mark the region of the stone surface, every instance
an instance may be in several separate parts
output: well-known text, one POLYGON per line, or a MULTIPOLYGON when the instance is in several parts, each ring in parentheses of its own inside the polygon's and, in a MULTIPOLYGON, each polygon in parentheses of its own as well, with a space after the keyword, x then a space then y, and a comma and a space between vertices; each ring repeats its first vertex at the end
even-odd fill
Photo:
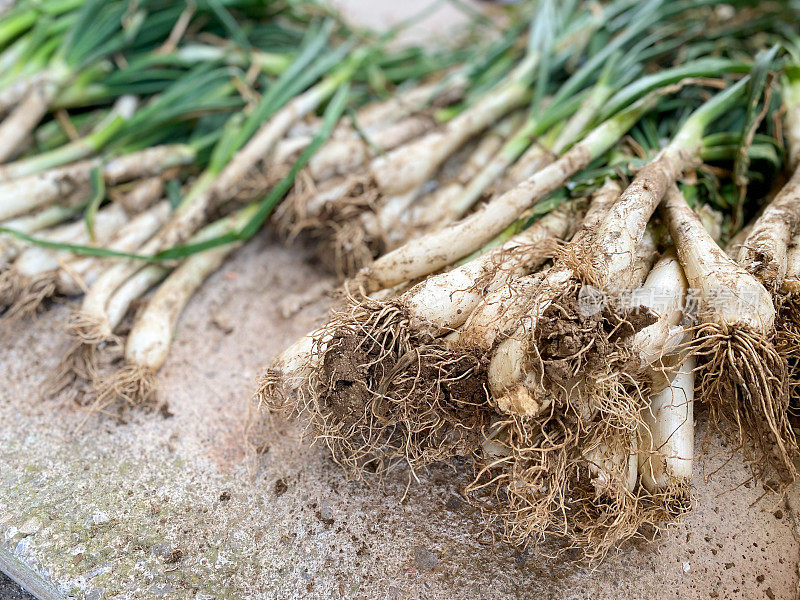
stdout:
POLYGON ((68 342, 60 330, 69 308, 59 305, 36 321, 4 329, 0 365, 0 550, 54 585, 62 595, 80 598, 428 598, 432 599, 575 598, 796 598, 798 554, 790 510, 757 486, 745 483, 747 472, 736 459, 712 475, 725 457, 709 458, 695 478, 697 510, 655 542, 633 544, 592 572, 561 560, 487 544, 480 518, 457 496, 465 476, 462 466, 443 466, 420 474, 420 481, 411 485, 400 472, 382 487, 364 482, 348 482, 320 446, 307 447, 295 425, 277 422, 260 438, 264 454, 249 454, 243 440, 249 400, 257 375, 279 349, 313 326, 326 310, 324 299, 303 309, 290 321, 283 320, 276 306, 282 293, 300 293, 320 276, 302 254, 273 244, 264 235, 247 246, 213 276, 182 318, 172 354, 158 380, 174 416, 134 413, 126 424, 86 415, 62 402, 41 399, 41 386, 68 342), (229 335, 212 324, 214 308, 222 306, 235 317, 229 335))

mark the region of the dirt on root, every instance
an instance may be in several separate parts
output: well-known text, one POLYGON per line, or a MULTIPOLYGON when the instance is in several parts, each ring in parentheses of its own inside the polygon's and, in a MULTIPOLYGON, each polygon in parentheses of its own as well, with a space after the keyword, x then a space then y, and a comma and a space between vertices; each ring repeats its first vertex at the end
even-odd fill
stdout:
POLYGON ((341 332, 332 339, 322 360, 318 389, 319 415, 312 415, 312 426, 331 448, 339 462, 348 470, 356 474, 366 467, 374 471, 384 471, 401 462, 415 468, 454 456, 468 454, 480 445, 480 434, 490 414, 485 385, 485 365, 478 357, 468 353, 451 353, 436 344, 417 341, 388 348, 371 341, 369 336, 341 332))
POLYGON ((581 306, 580 291, 582 286, 578 285, 549 306, 545 311, 536 332, 536 340, 546 377, 555 382, 562 382, 580 374, 585 375, 608 372, 610 361, 617 361, 624 368, 629 359, 624 347, 637 332, 657 321, 656 315, 649 310, 642 307, 621 310, 608 303, 600 310, 589 312, 581 306))

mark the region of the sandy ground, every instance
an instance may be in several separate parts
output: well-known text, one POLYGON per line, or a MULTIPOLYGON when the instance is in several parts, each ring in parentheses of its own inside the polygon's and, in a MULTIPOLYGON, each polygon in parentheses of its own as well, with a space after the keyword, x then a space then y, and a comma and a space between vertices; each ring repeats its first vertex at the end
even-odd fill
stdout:
POLYGON ((751 598, 792 599, 797 597, 798 546, 786 506, 746 481, 746 469, 735 459, 714 476, 707 475, 722 459, 712 459, 695 478, 696 509, 683 523, 654 542, 635 544, 593 571, 486 542, 480 519, 458 496, 465 474, 460 466, 446 465, 425 472, 406 494, 406 477, 399 473, 382 488, 362 482, 348 482, 320 447, 307 447, 295 425, 280 423, 265 441, 264 454, 249 460, 242 441, 249 397, 261 368, 285 345, 312 326, 325 313, 325 299, 286 321, 277 307, 282 295, 300 293, 321 276, 299 251, 277 246, 265 235, 251 243, 213 277, 184 314, 170 359, 160 376, 161 391, 169 401, 173 416, 135 414, 126 425, 102 418, 89 419, 69 405, 41 399, 40 387, 67 343, 60 329, 69 308, 60 305, 38 320, 3 330, 0 382, 0 550, 53 584, 61 595, 82 598, 426 598, 435 599, 526 598, 591 599, 751 598), (229 333, 213 322, 230 322, 229 333))

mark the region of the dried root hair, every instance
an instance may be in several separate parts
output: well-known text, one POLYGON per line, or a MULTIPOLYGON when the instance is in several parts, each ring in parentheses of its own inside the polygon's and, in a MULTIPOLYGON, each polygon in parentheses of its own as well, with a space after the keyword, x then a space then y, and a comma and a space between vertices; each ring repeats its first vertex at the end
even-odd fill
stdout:
POLYGON ((288 240, 300 237, 314 243, 322 263, 341 278, 349 277, 380 254, 386 245, 382 237, 367 232, 361 220, 362 214, 376 210, 379 198, 379 190, 373 178, 367 173, 352 174, 342 179, 338 197, 312 208, 312 198, 322 193, 308 173, 304 171, 298 177, 292 191, 279 208, 273 221, 280 236, 288 240))
POLYGON ((434 340, 417 334, 409 325, 409 317, 399 304, 392 301, 380 302, 367 298, 351 299, 348 308, 334 316, 327 327, 325 347, 319 349, 320 366, 313 370, 305 390, 299 396, 302 402, 298 412, 306 419, 313 438, 326 444, 336 462, 357 478, 367 471, 381 475, 400 465, 408 465, 412 470, 458 455, 467 455, 480 444, 480 432, 489 416, 482 361, 474 354, 450 351, 434 340))
POLYGON ((602 304, 587 305, 583 295, 586 289, 603 290, 604 284, 598 270, 584 256, 585 249, 579 245, 567 244, 558 249, 555 269, 564 266, 573 271, 573 277, 537 320, 528 355, 529 369, 536 373, 541 391, 553 395, 563 403, 571 402, 570 398, 583 386, 592 393, 588 395, 595 407, 608 415, 614 415, 620 427, 630 429, 641 420, 640 411, 648 392, 646 380, 640 376, 638 360, 631 351, 630 342, 635 334, 656 319, 649 310, 632 309, 617 306, 611 298, 602 298, 602 304))
POLYGON ((71 316, 66 328, 72 340, 69 348, 62 358, 48 386, 48 394, 52 396, 66 391, 76 404, 83 405, 88 402, 86 393, 99 378, 101 355, 105 354, 109 358, 120 357, 122 350, 122 341, 118 336, 108 333, 106 323, 91 315, 78 311, 71 316))
POLYGON ((96 381, 93 386, 93 400, 84 408, 90 413, 101 413, 120 418, 131 408, 144 408, 148 410, 163 409, 164 405, 158 400, 156 375, 150 368, 132 364, 126 364, 111 375, 96 381))
POLYGON ((0 270, 0 313, 15 303, 26 286, 27 278, 11 265, 0 270))
POLYGON ((491 531, 499 530, 503 540, 520 549, 534 548, 545 555, 559 556, 570 550, 577 550, 577 561, 594 565, 629 540, 652 535, 689 509, 689 486, 652 495, 637 484, 632 491, 628 484, 628 458, 633 451, 631 433, 603 425, 601 415, 594 418, 594 426, 576 413, 555 411, 543 418, 512 416, 494 426, 492 440, 495 449, 477 458, 474 478, 467 488, 467 497, 482 513, 491 531), (619 469, 605 473, 601 484, 583 449, 599 445, 624 457, 619 469))
POLYGON ((774 346, 778 353, 787 361, 789 393, 789 416, 790 422, 795 430, 800 431, 800 295, 793 293, 775 295, 776 317, 774 346))
POLYGON ((0 274, 0 294, 2 298, 0 302, 0 307, 5 306, 6 310, 2 315, 2 319, 17 320, 29 318, 38 314, 47 300, 54 296, 56 291, 57 273, 50 271, 42 273, 32 277, 24 275, 11 268, 0 274), (3 286, 8 282, 7 288, 3 286))
POLYGON ((779 477, 782 487, 794 481, 797 475, 793 460, 798 454, 797 441, 788 418, 790 385, 787 360, 770 340, 758 333, 741 327, 727 327, 714 323, 704 323, 694 327, 694 340, 683 345, 680 352, 694 354, 698 360, 697 399, 709 407, 710 421, 716 429, 729 439, 751 465, 754 477, 766 482, 773 473, 779 477))

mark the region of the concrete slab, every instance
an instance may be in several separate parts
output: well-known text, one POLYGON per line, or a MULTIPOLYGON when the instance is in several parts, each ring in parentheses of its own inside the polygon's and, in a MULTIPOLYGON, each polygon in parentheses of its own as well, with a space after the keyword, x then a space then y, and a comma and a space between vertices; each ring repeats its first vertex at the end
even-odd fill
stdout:
MULTIPOLYGON (((618 554, 594 571, 485 543, 480 520, 457 496, 465 474, 455 465, 430 470, 407 492, 403 475, 388 481, 385 488, 347 481, 321 448, 305 446, 295 425, 279 424, 266 440, 267 451, 250 460, 242 441, 249 396, 260 370, 280 348, 311 327, 325 312, 325 300, 310 306, 288 322, 279 316, 280 295, 300 292, 320 276, 300 252, 286 250, 263 237, 249 244, 211 280, 183 317, 173 352, 159 380, 174 417, 136 414, 127 425, 99 418, 86 419, 76 409, 41 399, 40 388, 68 342, 60 330, 68 308, 61 305, 38 320, 4 330, 0 366, 0 567, 27 582, 40 597, 111 598, 429 598, 434 599, 571 598, 751 598, 792 599, 797 597, 798 546, 787 507, 746 481, 746 471, 736 459, 706 481, 701 471, 695 479, 697 507, 684 523, 652 543, 641 543, 618 554), (234 327, 228 334, 212 323, 227 318, 234 327)), ((709 470, 722 462, 719 458, 706 463, 709 470)))
MULTIPOLYGON (((326 312, 325 300, 313 304, 288 321, 280 316, 279 303, 284 294, 300 293, 321 277, 301 251, 284 249, 262 236, 245 247, 209 281, 182 318, 172 354, 158 380, 174 416, 134 414, 127 424, 85 416, 70 406, 42 399, 40 391, 68 342, 61 330, 69 308, 61 305, 36 321, 0 330, 0 568, 22 582, 40 598, 271 598, 582 599, 678 599, 697 598, 790 600, 798 597, 798 542, 788 506, 747 481, 745 467, 735 459, 713 475, 725 456, 711 456, 695 479, 696 511, 654 542, 634 544, 591 572, 566 562, 488 544, 480 519, 457 495, 465 476, 462 465, 445 465, 426 471, 410 489, 400 473, 382 488, 362 482, 348 482, 320 447, 307 447, 294 424, 278 423, 265 439, 264 454, 249 455, 243 439, 248 403, 257 375, 280 349, 311 328, 326 312)), ((338 0, 364 22, 384 25, 420 9, 428 0, 384 1, 338 0)), ((439 23, 458 19, 454 12, 445 12, 439 23)), ((421 35, 438 30, 434 20, 421 35)))

